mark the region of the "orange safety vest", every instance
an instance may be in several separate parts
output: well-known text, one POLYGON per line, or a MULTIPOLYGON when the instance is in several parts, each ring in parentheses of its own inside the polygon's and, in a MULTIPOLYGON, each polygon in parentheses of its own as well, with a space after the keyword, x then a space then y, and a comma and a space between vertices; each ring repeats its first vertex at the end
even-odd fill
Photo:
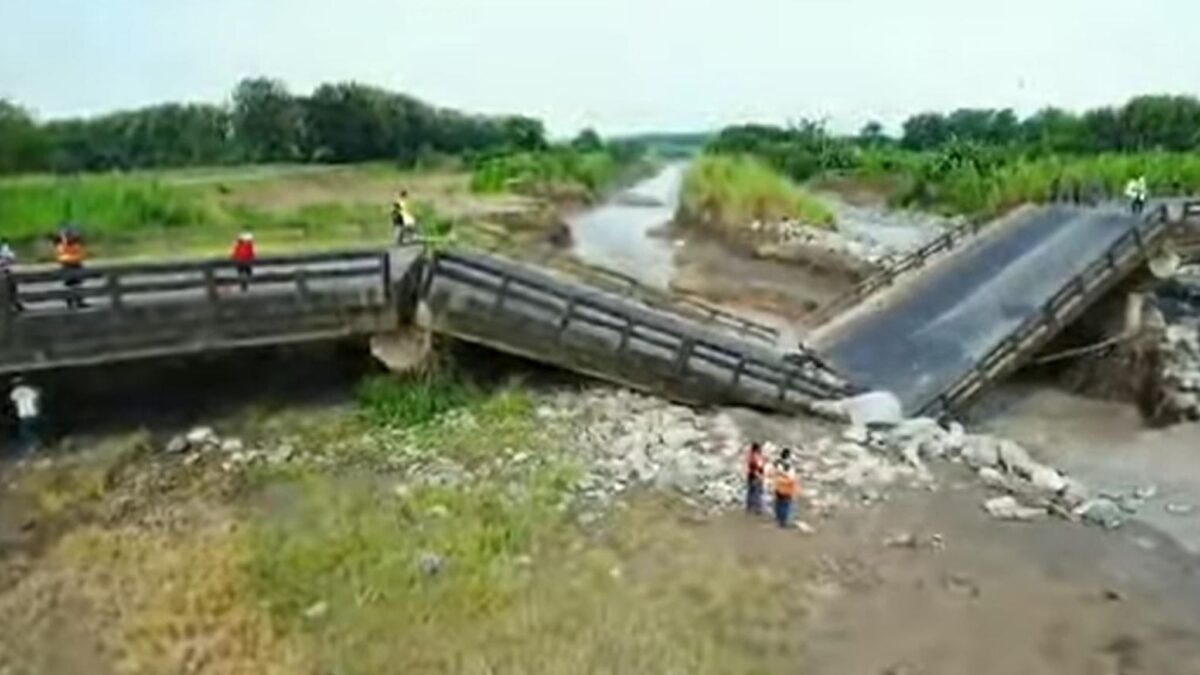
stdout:
POLYGON ((82 263, 86 257, 86 251, 82 244, 75 242, 62 242, 58 244, 56 251, 57 262, 62 265, 78 265, 82 263))
POLYGON ((798 482, 793 471, 788 468, 783 469, 776 469, 774 479, 774 490, 778 496, 790 499, 794 497, 798 490, 798 482))

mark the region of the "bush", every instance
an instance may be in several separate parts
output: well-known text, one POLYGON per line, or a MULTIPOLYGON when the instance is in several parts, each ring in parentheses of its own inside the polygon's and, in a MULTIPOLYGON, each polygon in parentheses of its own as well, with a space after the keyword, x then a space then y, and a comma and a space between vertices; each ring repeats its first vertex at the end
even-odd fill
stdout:
POLYGON ((725 235, 741 236, 749 231, 749 226, 755 221, 776 221, 784 219, 795 219, 811 225, 833 227, 835 218, 828 207, 761 161, 748 156, 708 155, 696 161, 684 178, 680 208, 680 221, 708 228, 725 235))
POLYGON ((361 383, 356 394, 362 415, 371 424, 388 427, 411 427, 429 423, 448 411, 468 405, 479 396, 479 392, 447 367, 403 377, 384 375, 368 378, 361 383))

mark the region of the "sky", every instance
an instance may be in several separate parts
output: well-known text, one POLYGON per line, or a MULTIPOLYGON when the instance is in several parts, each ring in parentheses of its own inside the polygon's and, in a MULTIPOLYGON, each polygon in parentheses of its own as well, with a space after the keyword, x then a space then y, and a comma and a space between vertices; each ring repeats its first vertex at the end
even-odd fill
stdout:
POLYGON ((607 134, 652 130, 701 130, 744 121, 781 123, 802 118, 825 119, 833 130, 850 131, 875 118, 894 128, 911 113, 960 107, 1012 107, 1025 114, 1050 104, 1075 109, 1118 103, 1137 93, 1200 93, 1200 0, 739 0, 39 0, 0 0, 0 97, 12 98, 44 118, 97 113, 167 101, 223 102, 238 79, 252 75, 276 76, 300 94, 325 81, 354 80, 410 93, 433 103, 476 112, 531 114, 544 120, 554 135, 567 135, 589 125, 607 134))

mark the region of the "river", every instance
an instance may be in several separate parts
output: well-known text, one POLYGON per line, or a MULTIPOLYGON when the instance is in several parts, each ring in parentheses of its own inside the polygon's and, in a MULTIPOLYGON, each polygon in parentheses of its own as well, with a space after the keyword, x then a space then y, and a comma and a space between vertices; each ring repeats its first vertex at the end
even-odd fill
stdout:
POLYGON ((673 163, 665 166, 654 176, 636 184, 599 206, 566 218, 573 240, 573 252, 582 262, 627 274, 645 285, 662 289, 668 289, 675 272, 673 244, 668 238, 653 235, 653 231, 671 222, 679 205, 680 190, 686 163, 673 163))

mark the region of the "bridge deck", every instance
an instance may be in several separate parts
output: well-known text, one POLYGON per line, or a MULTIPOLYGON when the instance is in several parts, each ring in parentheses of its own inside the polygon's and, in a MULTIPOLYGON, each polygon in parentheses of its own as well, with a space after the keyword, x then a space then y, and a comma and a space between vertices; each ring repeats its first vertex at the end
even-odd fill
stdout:
POLYGON ((1044 342, 1064 319, 1063 310, 1078 311, 1081 302, 1070 299, 1075 295, 1097 294, 1100 286, 1112 283, 1145 258, 1144 246, 1164 232, 1158 216, 1143 221, 1114 210, 1088 210, 1060 205, 1030 210, 998 224, 956 254, 939 260, 907 283, 896 286, 817 338, 818 347, 851 382, 896 393, 908 413, 927 411, 972 373, 1003 355, 1006 369, 1028 354, 1034 342, 1044 342))

